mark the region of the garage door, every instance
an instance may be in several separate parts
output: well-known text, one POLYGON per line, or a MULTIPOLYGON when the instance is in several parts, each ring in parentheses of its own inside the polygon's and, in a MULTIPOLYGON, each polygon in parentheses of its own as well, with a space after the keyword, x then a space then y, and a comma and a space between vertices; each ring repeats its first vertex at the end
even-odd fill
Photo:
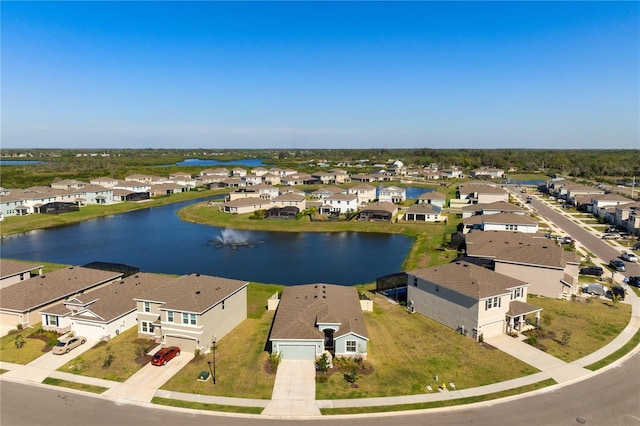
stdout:
POLYGON ((282 359, 287 360, 314 360, 316 347, 315 345, 283 345, 281 344, 277 347, 282 354, 282 359))
POLYGON ((165 336, 165 346, 176 346, 180 348, 184 352, 194 353, 196 348, 196 341, 193 339, 175 336, 165 336))
POLYGON ((79 336, 83 336, 90 339, 95 339, 100 340, 106 332, 103 331, 101 325, 92 324, 84 323, 74 323, 71 328, 75 335, 79 336))

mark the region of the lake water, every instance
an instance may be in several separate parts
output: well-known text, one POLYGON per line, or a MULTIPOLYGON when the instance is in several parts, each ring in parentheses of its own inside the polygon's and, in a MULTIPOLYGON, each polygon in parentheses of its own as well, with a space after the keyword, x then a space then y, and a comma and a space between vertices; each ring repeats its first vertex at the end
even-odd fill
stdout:
POLYGON ((17 165, 32 165, 41 164, 45 164, 47 163, 43 161, 33 160, 0 160, 0 166, 17 165))
POLYGON ((291 285, 320 282, 349 285, 374 281, 378 277, 402 271, 401 266, 413 243, 413 239, 408 236, 349 232, 329 233, 297 233, 225 230, 221 228, 181 221, 177 214, 178 210, 199 200, 161 206, 87 221, 78 224, 5 237, 0 241, 1 257, 77 265, 98 261, 122 263, 138 267, 145 272, 184 274, 195 272, 216 276, 268 283, 291 285))

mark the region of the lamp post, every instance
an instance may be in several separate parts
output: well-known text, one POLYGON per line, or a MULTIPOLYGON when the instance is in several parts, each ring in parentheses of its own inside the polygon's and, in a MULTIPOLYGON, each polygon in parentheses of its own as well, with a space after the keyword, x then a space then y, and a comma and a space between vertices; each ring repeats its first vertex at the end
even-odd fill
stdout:
POLYGON ((214 336, 212 344, 213 358, 213 383, 215 386, 216 382, 216 336, 214 336))

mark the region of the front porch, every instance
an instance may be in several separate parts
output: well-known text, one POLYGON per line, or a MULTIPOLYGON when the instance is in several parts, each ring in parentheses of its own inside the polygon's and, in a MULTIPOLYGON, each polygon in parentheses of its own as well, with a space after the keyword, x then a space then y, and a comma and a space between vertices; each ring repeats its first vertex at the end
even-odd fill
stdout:
POLYGON ((506 334, 520 334, 526 331, 538 328, 540 321, 540 313, 543 309, 533 305, 519 301, 511 301, 509 310, 506 314, 506 334))

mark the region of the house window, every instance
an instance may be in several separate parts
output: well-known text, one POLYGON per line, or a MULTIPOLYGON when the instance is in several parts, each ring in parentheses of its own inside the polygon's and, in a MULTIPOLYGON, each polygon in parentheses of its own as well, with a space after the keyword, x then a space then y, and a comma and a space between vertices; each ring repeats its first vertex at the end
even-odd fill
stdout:
POLYGON ((523 288, 521 287, 517 287, 519 288, 512 289, 511 292, 511 300, 513 300, 523 296, 523 288))
POLYGON ((414 277, 413 280, 413 285, 417 287, 418 285, 418 281, 417 277, 414 277))
POLYGON ((141 321, 141 332, 144 333, 150 334, 154 332, 154 327, 152 323, 147 321, 141 321))
POLYGON ((143 311, 146 312, 150 312, 150 302, 143 302, 143 311))
POLYGON ((346 341, 346 352, 356 352, 357 343, 356 341, 348 340, 350 341, 346 341))
POLYGON ((47 321, 47 325, 51 325, 58 326, 58 317, 54 315, 47 315, 46 317, 47 321))
POLYGON ((492 297, 494 298, 490 298, 486 299, 485 304, 485 310, 491 310, 489 309, 499 308, 501 305, 501 298, 499 297, 492 297))
POLYGON ((174 322, 174 311, 167 311, 167 322, 174 322))
POLYGON ((182 322, 183 324, 192 325, 196 325, 196 316, 195 314, 183 313, 182 316, 182 322))

